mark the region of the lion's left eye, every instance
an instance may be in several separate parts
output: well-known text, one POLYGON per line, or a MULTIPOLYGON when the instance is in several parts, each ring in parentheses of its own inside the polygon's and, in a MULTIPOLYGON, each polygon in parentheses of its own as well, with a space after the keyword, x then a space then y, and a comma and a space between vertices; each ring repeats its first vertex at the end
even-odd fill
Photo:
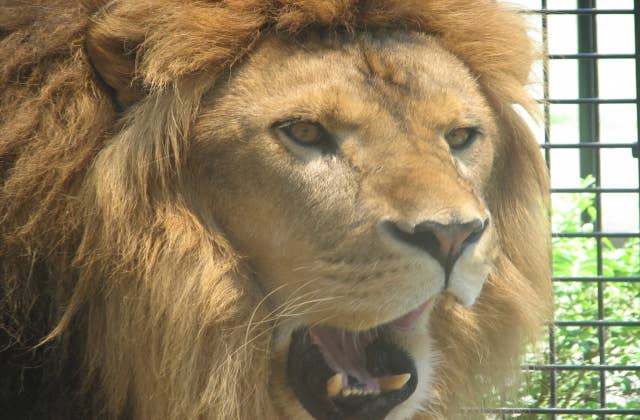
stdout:
POLYGON ((456 150, 460 150, 465 148, 472 144, 482 133, 478 127, 464 127, 462 128, 458 128, 451 130, 445 134, 445 138, 447 141, 451 149, 456 150))

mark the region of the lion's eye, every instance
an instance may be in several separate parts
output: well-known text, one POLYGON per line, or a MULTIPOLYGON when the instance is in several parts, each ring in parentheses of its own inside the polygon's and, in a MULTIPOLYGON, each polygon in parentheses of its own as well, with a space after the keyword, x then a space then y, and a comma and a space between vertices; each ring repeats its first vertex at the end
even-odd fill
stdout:
POLYGON ((456 150, 460 150, 470 145, 481 135, 481 130, 477 127, 465 127, 463 128, 458 128, 451 130, 445 134, 445 138, 449 144, 450 148, 456 150))
POLYGON ((327 132, 320 124, 308 121, 298 121, 279 126, 279 129, 283 131, 287 136, 296 142, 304 146, 310 146, 320 144, 327 136, 327 132))

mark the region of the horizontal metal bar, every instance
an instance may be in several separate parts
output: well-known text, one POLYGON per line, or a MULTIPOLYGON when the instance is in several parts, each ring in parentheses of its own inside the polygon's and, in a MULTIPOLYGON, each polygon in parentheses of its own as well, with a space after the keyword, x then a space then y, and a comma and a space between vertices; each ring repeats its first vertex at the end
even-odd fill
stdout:
POLYGON ((640 143, 606 143, 588 142, 583 143, 543 143, 539 146, 546 149, 561 149, 584 148, 595 148, 599 149, 604 148, 608 149, 617 148, 636 148, 640 147, 640 143))
POLYGON ((556 320, 552 323, 557 326, 580 326, 597 327, 601 326, 606 327, 640 327, 640 321, 624 321, 604 320, 582 321, 572 321, 556 320))
POLYGON ((562 232, 560 233, 552 233, 552 237, 559 238, 625 238, 640 237, 640 232, 562 232))
POLYGON ((604 415, 612 415, 616 414, 625 415, 635 415, 640 414, 640 409, 579 409, 557 408, 493 408, 489 409, 482 409, 477 411, 492 414, 581 414, 604 415))
POLYGON ((553 277, 553 281, 560 282, 623 282, 630 282, 634 283, 636 282, 640 282, 640 277, 636 276, 630 276, 628 277, 622 276, 604 277, 606 276, 588 277, 573 277, 557 276, 553 277))
POLYGON ((636 104, 640 103, 639 99, 629 98, 616 98, 612 99, 594 98, 572 98, 568 99, 554 99, 538 100, 543 103, 546 102, 550 104, 564 104, 562 105, 571 104, 636 104))
POLYGON ((549 54, 547 57, 550 59, 558 60, 569 59, 634 59, 638 57, 634 54, 615 54, 593 53, 571 53, 569 54, 549 54))
POLYGON ((583 15, 606 14, 633 14, 635 10, 631 9, 608 9, 586 8, 577 8, 575 9, 540 9, 528 10, 524 13, 530 13, 550 15, 575 15, 579 14, 583 15))
POLYGON ((614 188, 592 187, 588 187, 586 188, 552 188, 551 191, 553 193, 636 193, 640 192, 640 188, 614 188))
POLYGON ((540 371, 546 371, 550 370, 561 371, 640 371, 640 366, 636 365, 576 365, 554 364, 526 364, 521 366, 522 369, 540 371))

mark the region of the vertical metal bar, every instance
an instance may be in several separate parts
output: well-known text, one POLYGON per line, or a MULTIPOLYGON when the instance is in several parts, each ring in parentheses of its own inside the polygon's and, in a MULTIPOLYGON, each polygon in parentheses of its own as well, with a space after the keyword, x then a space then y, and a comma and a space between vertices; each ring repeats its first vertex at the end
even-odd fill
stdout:
MULTIPOLYGON (((551 143, 550 119, 550 108, 549 101, 550 95, 549 72, 549 54, 548 31, 548 17, 546 13, 542 13, 541 17, 543 49, 543 93, 544 99, 543 103, 544 121, 544 143, 547 144, 551 143)), ((557 390, 556 385, 557 377, 555 369, 551 369, 549 373, 549 387, 550 397, 549 404, 550 408, 556 408, 557 404, 557 390)), ((549 329, 549 363, 555 366, 556 358, 555 333, 555 326, 550 322, 549 329)), ((551 148, 545 148, 545 160, 548 168, 551 169, 551 148)), ((541 10, 547 10, 548 6, 547 0, 541 0, 541 10)), ((549 419, 555 420, 557 415, 553 412, 549 419)))
MULTIPOLYGON (((640 0, 634 0, 634 23, 635 45, 635 56, 634 58, 636 74, 636 122, 636 147, 634 151, 634 155, 637 160, 638 176, 638 188, 640 189, 640 0)), ((638 220, 638 225, 640 228, 640 213, 639 211, 638 220)), ((640 191, 637 193, 640 202, 640 191)), ((638 248, 638 252, 640 255, 640 243, 638 248)), ((640 238, 637 240, 640 242, 640 238)))
POLYGON ((636 139, 637 145, 634 151, 634 155, 638 160, 638 176, 639 188, 640 186, 640 60, 640 0, 634 0, 634 22, 635 44, 635 52, 634 56, 636 75, 636 123, 637 135, 636 139))
MULTIPOLYGON (((549 362, 552 366, 556 364, 556 357, 555 334, 555 327, 552 323, 549 327, 549 362)), ((550 408, 556 408, 557 404, 556 374, 556 370, 552 369, 550 372, 550 408)), ((551 419, 555 419, 556 415, 555 413, 551 415, 551 419)))
MULTIPOLYGON (((593 59, 580 59, 578 63, 579 77, 579 98, 598 98, 598 72, 597 61, 593 59)), ((597 104, 579 104, 580 142, 599 142, 599 109, 597 104)), ((578 49, 580 53, 597 53, 597 14, 584 14, 578 16, 578 49)), ((581 178, 590 175, 595 176, 595 187, 601 187, 600 166, 600 154, 598 149, 589 149, 583 148, 580 153, 580 166, 581 178)), ((603 326, 598 326, 598 343, 599 363, 602 365, 606 364, 605 351, 605 332, 603 326)), ((597 283, 598 320, 604 319, 604 282, 597 283)), ((600 407, 606 407, 606 372, 602 369, 599 373, 600 385, 599 393, 600 407)), ((597 193, 595 199, 596 215, 595 226, 597 231, 602 231, 602 217, 601 194, 597 193)), ((602 240, 599 236, 596 240, 597 264, 597 276, 603 276, 602 240)), ((578 8, 596 8, 596 0, 578 0, 578 8)), ((600 419, 605 419, 605 415, 601 415, 600 419)))
MULTIPOLYGON (((549 55, 548 32, 548 17, 546 13, 542 13, 541 18, 543 49, 543 95, 544 131, 544 143, 548 145, 551 141, 550 122, 550 107, 549 100, 550 96, 549 79, 549 55)), ((544 152, 545 154, 545 160, 548 168, 551 167, 551 148, 546 148, 544 152)), ((541 10, 547 10, 547 0, 541 0, 541 10)))
MULTIPOLYGON (((606 364, 605 342, 606 338, 605 333, 605 327, 601 325, 598 328, 598 344, 599 362, 601 366, 606 364)), ((603 320, 605 316, 604 289, 606 284, 605 280, 597 283, 598 319, 603 320)), ((606 408, 606 398, 607 394, 606 387, 606 371, 601 369, 599 373, 600 385, 599 393, 600 399, 600 408, 606 408)), ((602 237, 596 237, 597 266, 597 276, 603 277, 603 252, 602 237)), ((595 205, 596 209, 596 219, 595 224, 597 231, 602 232, 602 212, 601 193, 596 193, 595 205)), ((596 161, 596 186, 600 188, 600 155, 598 149, 598 158, 596 161)), ((606 415, 600 415, 600 419, 606 419, 606 415)))
MULTIPOLYGON (((597 64, 596 60, 590 58, 578 59, 579 98, 598 98, 598 85, 597 64)), ((579 105, 579 118, 580 142, 591 142, 598 141, 599 127, 598 104, 584 103, 579 105)), ((578 53, 597 53, 596 22, 596 14, 578 14, 577 19, 578 41, 578 53)), ((595 176, 597 150, 583 148, 580 152, 580 174, 582 178, 591 175, 595 176)), ((578 0, 578 8, 595 8, 597 0, 578 0)))

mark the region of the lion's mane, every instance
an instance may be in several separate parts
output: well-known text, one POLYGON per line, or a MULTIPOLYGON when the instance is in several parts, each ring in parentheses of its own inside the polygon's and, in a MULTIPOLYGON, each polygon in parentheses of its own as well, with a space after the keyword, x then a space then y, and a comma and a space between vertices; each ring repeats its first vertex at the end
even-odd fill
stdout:
POLYGON ((533 111, 535 104, 524 90, 534 55, 521 20, 492 0, 232 0, 220 1, 136 0, 92 1, 42 0, 29 2, 0 0, 0 312, 0 412, 51 418, 101 417, 172 418, 268 418, 274 415, 268 399, 270 320, 262 295, 244 261, 225 238, 205 228, 190 209, 190 200, 182 194, 184 157, 189 152, 189 131, 204 91, 240 63, 258 41, 274 30, 294 35, 310 28, 357 30, 378 27, 401 27, 428 32, 473 70, 498 119, 502 138, 488 200, 499 234, 502 253, 477 303, 469 309, 443 302, 432 316, 433 335, 444 356, 436 381, 435 400, 426 408, 435 416, 446 416, 449 409, 465 402, 463 395, 491 372, 502 372, 515 361, 523 338, 536 335, 550 308, 546 175, 539 151, 513 103, 533 111), (109 147, 110 138, 125 136, 125 146, 109 147), (108 171, 96 171, 98 161, 111 163, 108 171))

